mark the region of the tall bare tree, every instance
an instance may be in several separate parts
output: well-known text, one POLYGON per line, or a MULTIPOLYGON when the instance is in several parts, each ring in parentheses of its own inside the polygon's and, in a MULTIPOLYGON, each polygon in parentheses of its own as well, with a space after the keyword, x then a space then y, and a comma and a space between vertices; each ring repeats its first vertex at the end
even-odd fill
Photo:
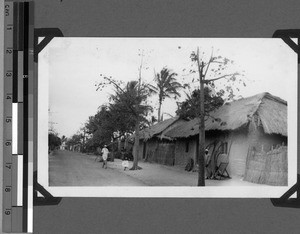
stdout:
POLYGON ((228 94, 228 98, 231 99, 234 97, 234 92, 233 85, 237 80, 240 84, 243 80, 237 77, 241 74, 237 72, 231 73, 227 69, 233 62, 233 61, 221 56, 214 56, 212 49, 211 55, 206 60, 203 52, 200 56, 199 47, 198 47, 196 52, 191 52, 191 60, 196 63, 196 69, 198 74, 198 78, 200 87, 200 100, 199 123, 199 141, 198 156, 197 162, 199 166, 198 175, 198 186, 205 186, 205 164, 204 160, 205 150, 205 120, 204 97, 204 85, 215 87, 215 82, 222 79, 226 79, 227 81, 225 88, 228 94))

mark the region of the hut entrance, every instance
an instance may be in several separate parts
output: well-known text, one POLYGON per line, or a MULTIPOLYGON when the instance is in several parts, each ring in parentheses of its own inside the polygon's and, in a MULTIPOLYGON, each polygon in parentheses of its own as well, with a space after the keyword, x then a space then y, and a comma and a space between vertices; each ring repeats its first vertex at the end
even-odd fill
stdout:
POLYGON ((163 143, 159 143, 158 147, 156 150, 154 157, 154 161, 161 164, 174 166, 175 160, 175 144, 170 142, 161 142, 163 143))

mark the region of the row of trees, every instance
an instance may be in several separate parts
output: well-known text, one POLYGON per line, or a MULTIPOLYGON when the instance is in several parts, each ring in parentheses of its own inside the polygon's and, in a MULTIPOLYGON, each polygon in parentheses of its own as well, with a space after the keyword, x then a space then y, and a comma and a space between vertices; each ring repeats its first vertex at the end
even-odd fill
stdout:
POLYGON ((53 132, 49 132, 48 135, 48 146, 50 151, 51 151, 59 147, 60 147, 60 146, 62 142, 61 138, 59 137, 57 133, 53 132))
MULTIPOLYGON (((200 85, 194 90, 190 94, 186 92, 187 97, 185 101, 178 103, 178 108, 176 112, 181 118, 188 119, 199 118, 199 143, 197 164, 199 165, 198 186, 205 186, 204 173, 205 133, 205 119, 212 118, 209 114, 211 111, 223 105, 225 98, 230 100, 234 98, 234 84, 241 84, 245 85, 241 78, 240 73, 236 72, 232 73, 228 72, 228 69, 234 62, 222 56, 214 56, 213 50, 208 59, 204 52, 200 54, 199 47, 197 50, 191 53, 192 66, 189 72, 193 80, 186 83, 182 84, 177 81, 177 74, 166 67, 163 68, 159 73, 155 73, 154 80, 155 84, 145 83, 142 78, 143 62, 143 56, 141 53, 141 63, 139 67, 139 72, 138 79, 125 83, 114 78, 101 75, 101 80, 97 85, 97 90, 101 90, 109 86, 113 87, 114 91, 109 100, 109 104, 101 106, 96 114, 90 117, 85 125, 84 130, 88 136, 85 145, 90 149, 94 149, 129 134, 134 134, 134 143, 133 152, 134 160, 132 170, 139 169, 138 165, 139 145, 139 130, 151 125, 155 121, 162 121, 161 109, 164 99, 172 97, 176 98, 181 96, 181 90, 187 88, 195 81, 200 85), (149 97, 153 95, 158 95, 158 112, 157 119, 152 115, 153 111, 153 107, 148 104, 149 97), (221 87, 216 87, 215 83, 220 80, 226 80, 221 87)), ((219 119, 214 119, 221 124, 225 124, 219 119)))
POLYGON ((155 85, 148 84, 142 81, 143 57, 142 55, 141 63, 139 67, 139 75, 137 80, 130 81, 126 84, 111 77, 102 76, 102 81, 97 84, 97 90, 101 90, 110 85, 113 86, 114 92, 110 97, 110 103, 106 105, 101 106, 95 116, 91 116, 86 124, 87 132, 93 136, 90 139, 91 145, 95 148, 109 142, 115 142, 117 139, 134 133, 135 137, 133 150, 134 160, 132 170, 139 169, 137 157, 139 148, 139 131, 143 128, 148 127, 154 123, 161 121, 161 107, 164 100, 169 97, 176 97, 180 96, 179 90, 182 86, 176 79, 177 74, 166 67, 161 70, 160 72, 155 74, 155 85), (149 97, 155 94, 158 94, 158 101, 159 105, 157 118, 153 116, 153 107, 148 104, 149 97))

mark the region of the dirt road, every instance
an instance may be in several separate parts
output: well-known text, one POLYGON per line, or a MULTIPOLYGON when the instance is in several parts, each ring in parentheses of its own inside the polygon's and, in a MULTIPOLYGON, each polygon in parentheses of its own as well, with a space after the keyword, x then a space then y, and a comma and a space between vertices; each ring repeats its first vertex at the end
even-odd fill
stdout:
MULTIPOLYGON (((142 168, 142 170, 129 171, 129 170, 124 171, 122 167, 122 161, 116 158, 114 162, 108 162, 108 169, 102 168, 102 163, 96 162, 95 157, 97 156, 68 151, 58 151, 49 157, 49 174, 50 186, 196 186, 197 184, 198 172, 187 172, 182 168, 160 165, 160 164, 144 162, 140 159, 139 164, 142 168)), ((206 186, 262 186, 260 185, 244 181, 240 178, 230 178, 232 179, 216 180, 206 180, 206 186)), ((130 162, 128 167, 132 167, 132 162, 130 162)))
POLYGON ((82 154, 80 153, 68 151, 56 151, 53 155, 49 156, 49 174, 50 186, 146 186, 143 182, 118 171, 108 167, 107 169, 102 168, 102 163, 94 161, 95 156, 82 154))

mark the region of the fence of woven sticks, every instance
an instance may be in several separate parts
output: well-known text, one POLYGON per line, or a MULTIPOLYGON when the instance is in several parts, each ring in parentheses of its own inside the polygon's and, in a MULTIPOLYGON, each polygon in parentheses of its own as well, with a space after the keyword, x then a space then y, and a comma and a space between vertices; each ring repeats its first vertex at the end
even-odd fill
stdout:
POLYGON ((258 152, 254 150, 249 150, 247 157, 246 168, 244 180, 254 183, 271 185, 276 186, 286 186, 287 184, 288 173, 287 150, 287 146, 280 146, 268 152, 258 152))

